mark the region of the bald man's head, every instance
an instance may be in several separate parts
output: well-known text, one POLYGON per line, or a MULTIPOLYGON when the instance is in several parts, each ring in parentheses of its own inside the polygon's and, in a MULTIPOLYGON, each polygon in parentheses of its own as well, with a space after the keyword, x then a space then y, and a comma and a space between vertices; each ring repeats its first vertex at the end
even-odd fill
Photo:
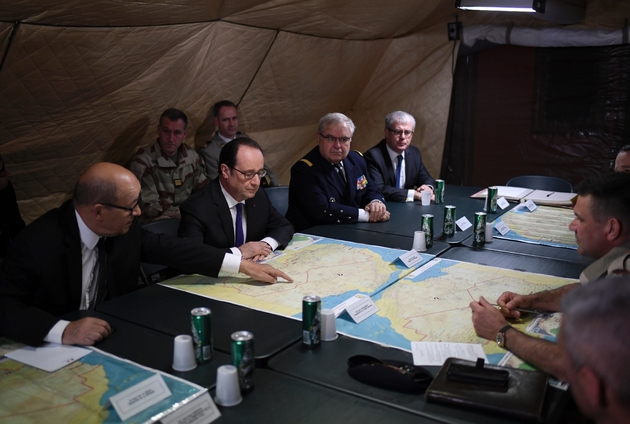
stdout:
POLYGON ((136 177, 128 170, 118 165, 110 163, 97 163, 89 168, 79 179, 75 187, 73 199, 75 208, 87 226, 98 235, 108 237, 126 233, 132 224, 134 217, 140 214, 138 203, 140 192, 140 184, 136 177))

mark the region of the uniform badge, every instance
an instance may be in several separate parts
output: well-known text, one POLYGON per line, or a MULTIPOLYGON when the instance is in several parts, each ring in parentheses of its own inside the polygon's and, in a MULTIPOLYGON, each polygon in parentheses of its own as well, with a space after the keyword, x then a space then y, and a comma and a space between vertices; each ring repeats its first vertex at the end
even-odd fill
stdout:
POLYGON ((356 187, 357 191, 363 190, 366 186, 367 186, 368 182, 364 174, 357 179, 357 185, 356 187))
POLYGON ((329 202, 332 202, 330 203, 335 202, 336 202, 335 198, 331 197, 329 200, 329 202))
POLYGON ((179 187, 183 184, 182 183, 181 179, 174 179, 174 183, 175 187, 179 187))

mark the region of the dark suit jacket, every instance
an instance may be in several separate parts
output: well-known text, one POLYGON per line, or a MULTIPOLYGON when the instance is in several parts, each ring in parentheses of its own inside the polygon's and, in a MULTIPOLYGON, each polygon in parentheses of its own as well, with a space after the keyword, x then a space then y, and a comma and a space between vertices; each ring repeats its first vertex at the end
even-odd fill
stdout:
MULTIPOLYGON (((59 208, 48 212, 21 231, 12 244, 0 270, 0 334, 21 342, 33 345, 39 344, 58 320, 57 316, 79 309, 82 286, 82 263, 80 234, 72 202, 68 201, 59 208)), ((186 272, 217 276, 225 254, 211 247, 174 237, 154 234, 142 229, 136 221, 126 234, 108 238, 105 245, 108 255, 107 284, 107 299, 122 295, 137 289, 141 262, 162 264, 174 267, 186 272)))
MULTIPOLYGON (((189 197, 180 207, 181 219, 178 236, 211 245, 229 252, 234 245, 234 227, 230 211, 226 200, 221 190, 219 179, 215 179, 209 184, 189 197)), ((259 241, 267 236, 275 239, 282 248, 287 246, 293 235, 293 227, 272 205, 263 189, 259 189, 254 197, 245 201, 245 214, 247 221, 247 236, 245 241, 259 241)))
POLYGON ((9 180, 7 187, 0 191, 0 259, 5 256, 12 239, 14 239, 18 232, 26 226, 20 214, 16 199, 16 195, 12 184, 9 180))
POLYGON ((414 189, 424 184, 435 186, 435 180, 431 177, 423 164, 420 152, 415 146, 410 146, 406 149, 405 158, 405 183, 404 188, 396 188, 396 178, 393 166, 389 155, 386 148, 386 141, 383 139, 380 143, 368 150, 365 154, 365 159, 368 165, 368 170, 371 180, 384 195, 386 200, 391 201, 405 202, 407 197, 407 193, 409 189, 414 189))
POLYGON ((342 223, 354 223, 358 221, 359 210, 375 199, 385 202, 383 196, 368 178, 366 162, 359 153, 351 151, 343 162, 347 178, 348 184, 345 184, 333 165, 321 156, 318 145, 291 168, 291 177, 289 191, 289 205, 286 217, 294 226, 297 232, 319 224, 342 223))

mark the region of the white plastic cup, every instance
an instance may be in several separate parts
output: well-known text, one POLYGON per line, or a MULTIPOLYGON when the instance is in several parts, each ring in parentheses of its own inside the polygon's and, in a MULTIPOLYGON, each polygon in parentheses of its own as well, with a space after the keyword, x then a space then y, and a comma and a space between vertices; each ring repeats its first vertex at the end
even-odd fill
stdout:
POLYGON ((338 338, 336 327, 335 315, 333 310, 329 309, 321 309, 321 322, 322 326, 321 333, 321 341, 332 341, 338 338))
POLYGON ((422 206, 426 206, 430 205, 432 192, 428 190, 425 190, 421 191, 421 202, 422 206))
POLYGON ((485 238, 485 242, 487 243, 492 242, 493 238, 493 224, 489 222, 487 224, 486 222, 485 238))
POLYGON ((426 239, 425 232, 423 231, 415 231, 414 233, 413 246, 412 248, 418 252, 427 250, 426 245, 426 239))
POLYGON ((191 335, 177 335, 174 340, 174 351, 172 368, 177 371, 189 371, 197 367, 194 349, 191 335))
POLYGON ((222 365, 217 370, 217 379, 215 401, 218 405, 225 407, 234 406, 242 402, 242 397, 239 384, 237 368, 232 365, 222 365))

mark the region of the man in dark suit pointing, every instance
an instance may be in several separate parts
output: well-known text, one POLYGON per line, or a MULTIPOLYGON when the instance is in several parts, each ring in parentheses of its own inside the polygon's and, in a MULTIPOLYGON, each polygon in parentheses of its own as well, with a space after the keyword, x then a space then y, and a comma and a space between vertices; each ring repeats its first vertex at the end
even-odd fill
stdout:
POLYGON ((12 244, 0 270, 0 334, 26 344, 37 345, 44 341, 68 344, 91 345, 110 335, 111 328, 106 321, 90 317, 71 322, 60 320, 59 316, 76 310, 93 308, 102 301, 122 295, 137 289, 141 261, 174 267, 183 272, 217 276, 220 270, 245 273, 258 280, 274 283, 278 276, 291 280, 285 274, 267 265, 256 264, 192 241, 151 233, 141 228, 136 219, 141 213, 138 204, 141 184, 129 170, 111 163, 98 163, 87 170, 79 179, 75 188, 73 199, 48 212, 21 231, 12 244))
POLYGON ((222 147, 219 158, 219 177, 187 199, 181 206, 181 221, 179 229, 179 236, 207 244, 250 260, 260 260, 279 247, 286 247, 293 236, 293 227, 272 205, 264 190, 259 189, 266 172, 263 153, 258 143, 246 137, 239 137, 222 147))
POLYGON ((415 130, 415 120, 412 115, 401 111, 391 112, 386 118, 384 133, 385 138, 378 144, 367 151, 365 155, 371 180, 382 193, 387 201, 410 202, 421 199, 420 191, 427 190, 433 191, 435 181, 429 174, 422 161, 421 155, 418 149, 410 144, 415 130))

